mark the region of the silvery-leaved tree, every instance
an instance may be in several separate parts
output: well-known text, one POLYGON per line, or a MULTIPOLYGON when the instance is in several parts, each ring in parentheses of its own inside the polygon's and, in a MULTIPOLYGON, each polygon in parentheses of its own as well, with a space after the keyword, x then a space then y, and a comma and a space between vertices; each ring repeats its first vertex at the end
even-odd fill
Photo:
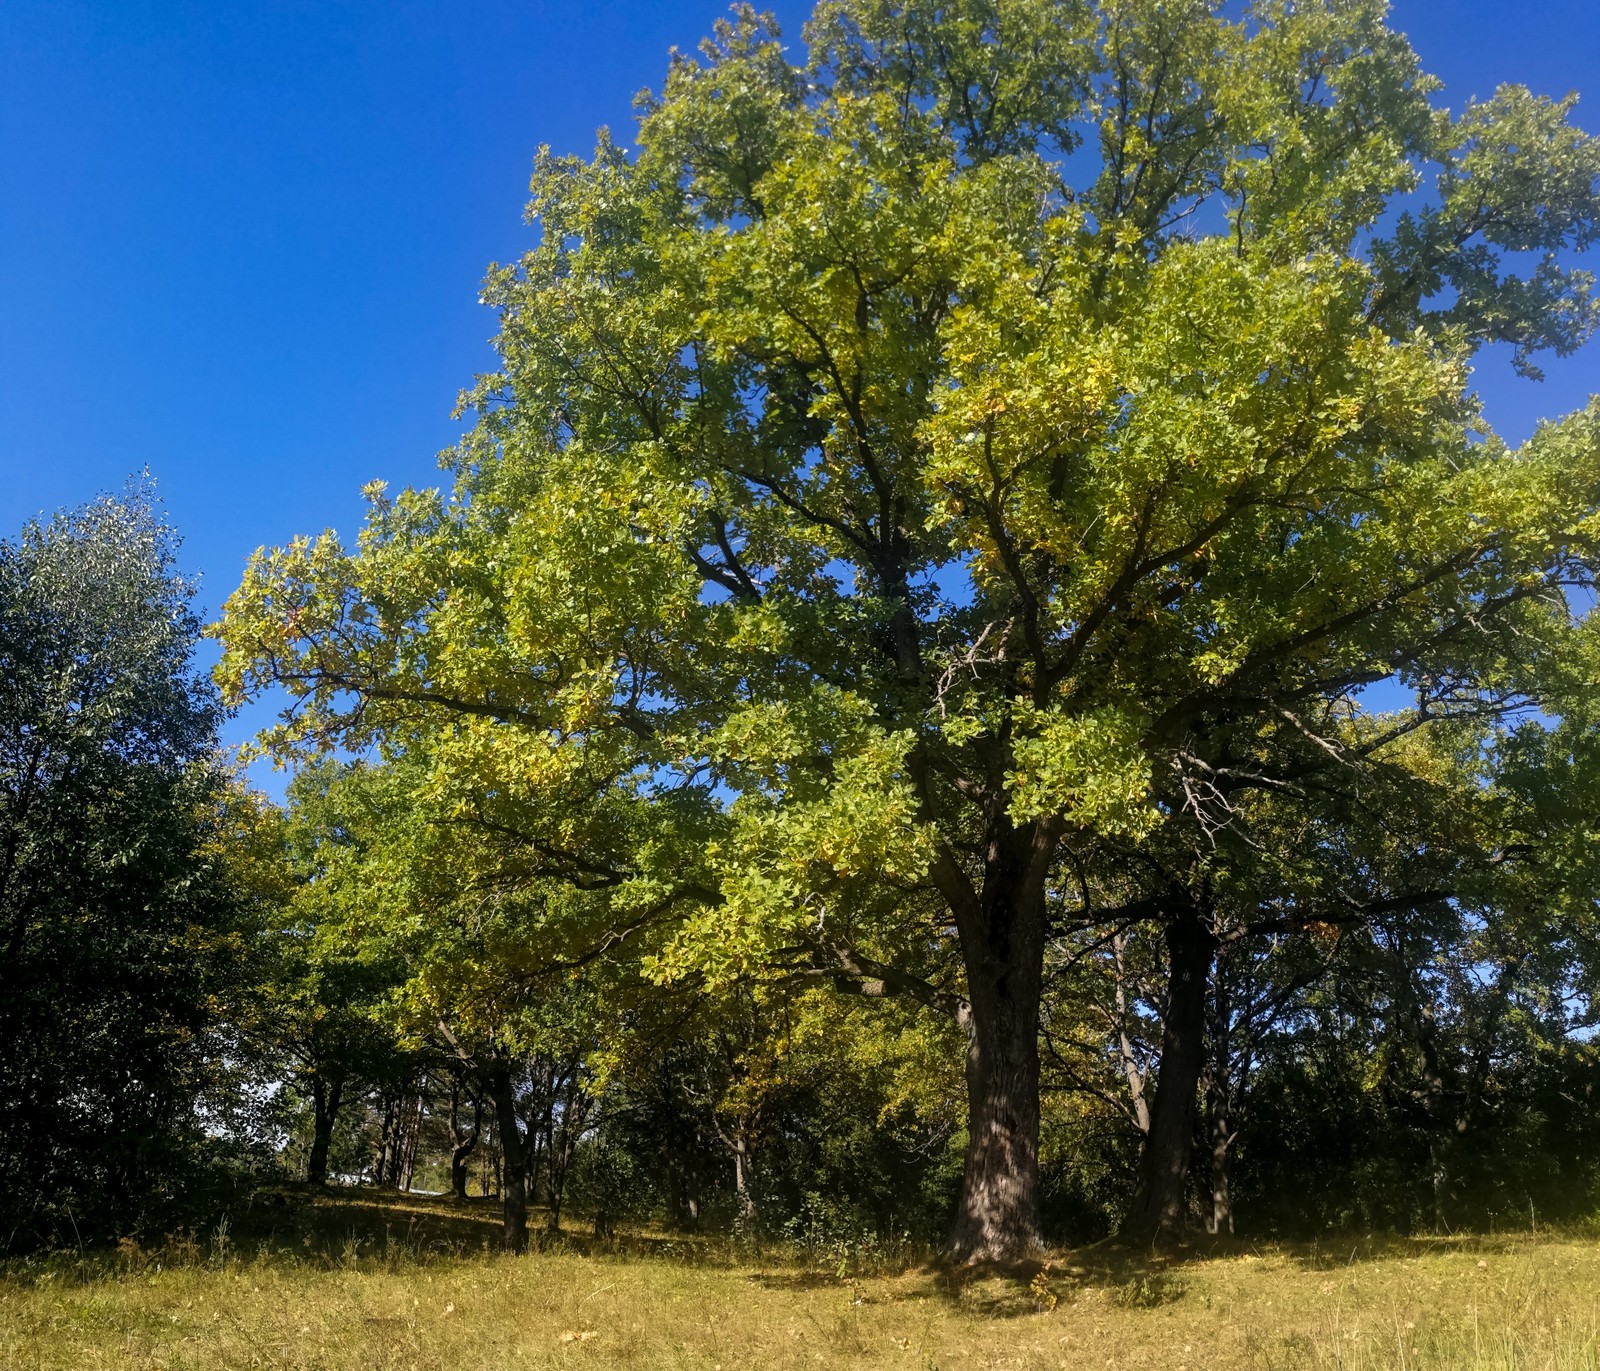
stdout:
POLYGON ((610 891, 612 934, 652 921, 651 972, 716 979, 779 965, 869 994, 904 994, 956 1019, 967 1041, 970 1140, 951 1250, 961 1258, 1012 1258, 1037 1244, 1038 1034, 1043 959, 1067 840, 1100 834, 1129 844, 1211 806, 1261 756, 1330 757, 1357 769, 1374 754, 1319 744, 1363 685, 1398 675, 1432 719, 1531 699, 1537 666, 1578 635, 1562 587, 1590 584, 1600 526, 1600 408, 1590 406, 1512 451, 1487 429, 1469 387, 1470 362, 1487 343, 1510 344, 1516 367, 1581 345, 1598 314, 1572 256, 1596 238, 1600 149, 1556 104, 1514 86, 1448 114, 1379 0, 1261 1, 1243 12, 1204 0, 826 0, 796 64, 769 19, 742 7, 642 105, 635 150, 602 136, 592 159, 538 155, 530 211, 539 246, 488 278, 503 365, 463 399, 478 421, 450 460, 454 491, 374 495, 358 547, 326 535, 258 556, 227 609, 222 678, 234 698, 276 682, 298 699, 278 738, 426 748, 436 794, 519 845, 531 876, 561 875, 610 891))

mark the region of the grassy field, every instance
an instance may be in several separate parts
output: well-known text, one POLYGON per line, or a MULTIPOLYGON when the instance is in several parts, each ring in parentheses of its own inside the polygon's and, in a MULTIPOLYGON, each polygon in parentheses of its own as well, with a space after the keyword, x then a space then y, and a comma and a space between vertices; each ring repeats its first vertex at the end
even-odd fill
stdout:
POLYGON ((1600 1368, 1600 1243, 1577 1235, 1343 1242, 1313 1246, 1198 1245, 1167 1260, 1098 1249, 1062 1254, 1046 1267, 958 1277, 929 1268, 804 1263, 788 1256, 640 1234, 597 1245, 571 1234, 520 1260, 495 1254, 491 1207, 351 1192, 318 1199, 288 1192, 261 1198, 229 1228, 147 1251, 126 1242, 118 1253, 11 1263, 0 1276, 0 1366, 4 1371, 282 1368, 286 1371, 459 1371, 466 1368, 890 1368, 1063 1367, 1227 1371, 1232 1368, 1600 1368))

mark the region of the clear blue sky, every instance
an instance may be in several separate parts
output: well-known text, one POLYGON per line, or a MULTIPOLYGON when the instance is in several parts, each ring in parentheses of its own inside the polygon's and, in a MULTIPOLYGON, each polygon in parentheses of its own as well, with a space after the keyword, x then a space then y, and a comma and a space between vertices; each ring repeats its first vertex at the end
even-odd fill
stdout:
MULTIPOLYGON (((634 92, 661 79, 669 46, 692 47, 725 8, 715 0, 591 0, 583 5, 478 0, 0 0, 0 535, 37 513, 85 500, 148 465, 185 540, 185 568, 202 572, 206 612, 221 604, 255 547, 331 526, 353 533, 365 481, 433 482, 435 455, 458 435, 449 417, 456 391, 492 363, 493 317, 475 303, 485 265, 517 256, 532 240, 520 217, 535 146, 587 153, 602 122, 626 138, 634 92)), ((1512 80, 1546 93, 1589 92, 1578 122, 1600 132, 1600 10, 1593 0, 1395 0, 1393 15, 1456 104, 1512 80)), ((1513 439, 1600 389, 1599 348, 1549 365, 1544 386, 1515 381, 1492 359, 1479 372, 1492 420, 1513 439)), ((805 4, 772 5, 797 48, 805 4)), ((233 723, 236 741, 261 724, 259 710, 233 723)))

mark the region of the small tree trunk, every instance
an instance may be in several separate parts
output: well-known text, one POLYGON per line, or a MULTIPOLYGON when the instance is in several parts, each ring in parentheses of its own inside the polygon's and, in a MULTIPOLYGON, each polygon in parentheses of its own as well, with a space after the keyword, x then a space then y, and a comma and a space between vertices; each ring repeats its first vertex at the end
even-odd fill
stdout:
POLYGON ((674 1227, 683 1232, 697 1232, 699 1228, 701 1205, 701 1175, 697 1157, 679 1151, 668 1159, 669 1199, 674 1227))
POLYGON ((378 1163, 376 1179, 378 1184, 390 1188, 398 1188, 402 1176, 405 1124, 404 1094, 392 1093, 384 1098, 378 1163))
POLYGON ((753 1228, 758 1220, 758 1209, 753 1190, 753 1170, 748 1141, 742 1134, 731 1147, 734 1166, 737 1221, 746 1228, 753 1228))
POLYGON ((374 1185, 383 1186, 389 1183, 389 1177, 393 1164, 392 1157, 394 1146, 395 1112, 392 1099, 386 1096, 382 1099, 382 1111, 377 1152, 373 1170, 374 1185))
POLYGON ((451 1181, 453 1194, 460 1200, 466 1200, 470 1160, 479 1145, 482 1129, 482 1100, 480 1096, 473 1097, 473 1121, 470 1131, 463 1132, 460 1127, 459 1114, 459 1084, 452 1087, 452 1101, 450 1121, 451 1148, 451 1181))
POLYGON ((1231 1187, 1231 1150, 1233 1139, 1231 1110, 1226 1085, 1213 1080, 1207 1089, 1207 1108, 1211 1171, 1212 1211, 1208 1226, 1212 1234, 1234 1233, 1231 1187))
POLYGON ((1195 1126, 1197 1091, 1204 1064, 1204 1029, 1207 985, 1216 946, 1215 936, 1196 914, 1177 916, 1165 930, 1169 956, 1169 982, 1160 1058, 1146 1143, 1141 1159, 1138 1189, 1122 1229, 1124 1236, 1145 1240, 1182 1230, 1185 1197, 1195 1126))
POLYGON ((414 1107, 415 1099, 409 1084, 396 1093, 389 1107, 392 1119, 389 1129, 389 1141, 386 1167, 385 1184, 394 1189, 409 1189, 409 1159, 414 1141, 416 1118, 414 1107))
POLYGON ((1209 1143, 1211 1184, 1211 1211, 1207 1223, 1208 1231, 1214 1235, 1233 1232, 1231 1181, 1232 1144, 1235 1136, 1233 1114, 1234 1069, 1232 997, 1228 963, 1223 957, 1214 958, 1210 1023, 1207 1035, 1208 1060, 1205 1085, 1207 1139, 1209 1143))
POLYGON ((500 1064, 489 1073, 488 1083, 497 1123, 502 1178, 503 1240, 505 1251, 520 1254, 527 1248, 527 1198, 526 1153, 517 1116, 515 1095, 509 1067, 500 1064))
POLYGON ((320 1186, 326 1183, 330 1147, 333 1128, 341 1104, 344 1083, 341 1077, 328 1083, 319 1072, 313 1077, 312 1086, 313 1114, 313 1135, 307 1165, 307 1179, 309 1183, 320 1186))
POLYGON ((548 1173, 552 1127, 548 1109, 542 1115, 528 1118, 524 1143, 526 1182, 529 1195, 537 1201, 542 1186, 548 1199, 550 1181, 548 1173))
POLYGON ((1419 1000, 1415 1012, 1418 1042, 1422 1055, 1423 1094, 1429 1125, 1429 1152, 1434 1230, 1439 1233, 1449 1233, 1448 1208, 1451 1194, 1450 1179, 1453 1145, 1452 1124, 1456 1124, 1459 1131, 1465 1131, 1465 1119, 1453 1118, 1450 1106, 1451 1086, 1447 1080, 1437 1041, 1435 1012, 1432 1005, 1419 1000))
POLYGON ((1113 937, 1112 944, 1116 1022, 1120 1063, 1128 1089, 1134 1122, 1142 1140, 1149 1132, 1150 1122, 1145 1076, 1139 1060, 1130 1026, 1128 982, 1124 961, 1128 936, 1123 932, 1113 937))
POLYGON ((409 1192, 414 1159, 417 1121, 413 1098, 407 1095, 400 1106, 398 1137, 396 1152, 395 1179, 396 1189, 409 1192))
POLYGON ((581 1136, 587 1115, 587 1100, 583 1091, 581 1059, 575 1059, 568 1063, 561 1092, 559 1125, 552 1114, 548 1135, 547 1162, 547 1192, 549 1207, 549 1227, 552 1232, 559 1232, 561 1214, 564 1202, 565 1185, 574 1151, 581 1136))

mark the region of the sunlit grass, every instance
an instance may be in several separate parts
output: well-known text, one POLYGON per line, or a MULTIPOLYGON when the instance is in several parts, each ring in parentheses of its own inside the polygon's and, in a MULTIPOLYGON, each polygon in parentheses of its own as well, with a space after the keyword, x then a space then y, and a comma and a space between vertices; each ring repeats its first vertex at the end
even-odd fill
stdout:
POLYGON ((159 1247, 11 1262, 0 1279, 0 1368, 197 1371, 243 1368, 415 1371, 486 1367, 793 1368, 895 1367, 1248 1368, 1495 1368, 1600 1368, 1600 1246, 1578 1235, 1376 1241, 1347 1239, 1338 1245, 1198 1247, 1164 1260, 1100 1249, 1061 1255, 1047 1267, 956 1277, 922 1266, 901 1270, 809 1265, 779 1253, 640 1233, 601 1245, 567 1234, 522 1260, 484 1250, 496 1233, 488 1206, 337 1195, 311 1205, 292 1197, 211 1233, 175 1237, 159 1247))

